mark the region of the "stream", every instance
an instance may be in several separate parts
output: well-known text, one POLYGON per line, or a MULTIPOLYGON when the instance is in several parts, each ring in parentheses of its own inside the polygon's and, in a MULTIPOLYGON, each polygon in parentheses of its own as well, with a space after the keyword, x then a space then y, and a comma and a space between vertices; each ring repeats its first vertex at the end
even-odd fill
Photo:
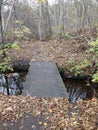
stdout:
MULTIPOLYGON (((68 79, 64 78, 66 79, 63 78, 64 83, 67 89, 67 91, 69 95, 69 101, 72 103, 78 100, 83 100, 92 99, 90 98, 94 97, 94 92, 95 92, 92 86, 85 81, 74 79, 68 79)), ((12 75, 8 77, 9 91, 10 95, 18 95, 22 94, 23 87, 25 90, 24 86, 24 82, 26 78, 26 74, 27 74, 26 72, 22 72, 20 73, 16 73, 10 74, 12 75)), ((1 92, 6 95, 7 95, 7 90, 6 88, 4 75, 0 74, 0 92, 1 92)))
POLYGON ((67 89, 67 91, 69 95, 69 100, 70 102, 74 102, 78 100, 82 100, 89 99, 93 98, 94 94, 94 90, 90 84, 89 83, 85 83, 87 82, 85 81, 74 79, 66 79, 65 78, 64 83, 67 89))
MULTIPOLYGON (((22 94, 22 88, 23 90, 24 82, 26 77, 26 73, 24 72, 20 73, 13 73, 8 76, 8 80, 9 90, 9 94, 12 95, 18 95, 22 94)), ((6 82, 5 78, 3 74, 0 74, 0 92, 4 94, 5 95, 7 95, 7 91, 6 82)))

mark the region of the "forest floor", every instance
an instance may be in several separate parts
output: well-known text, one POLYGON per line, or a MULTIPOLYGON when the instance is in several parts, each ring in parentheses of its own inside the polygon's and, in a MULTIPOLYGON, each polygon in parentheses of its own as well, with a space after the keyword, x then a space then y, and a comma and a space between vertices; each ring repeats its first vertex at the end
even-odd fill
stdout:
MULTIPOLYGON (((77 101, 77 102, 72 104, 70 103, 69 103, 68 99, 64 98, 39 98, 27 96, 26 97, 18 96, 5 96, 1 94, 0 95, 0 130, 14 130, 12 129, 18 130, 37 130, 36 128, 39 124, 41 127, 39 128, 43 128, 41 130, 84 130, 98 130, 98 100, 94 98, 92 100, 84 101, 77 101), (31 119, 32 125, 30 122, 28 126, 23 123, 19 123, 19 124, 14 126, 14 124, 18 122, 19 118, 21 121, 23 117, 28 114, 35 117, 37 120, 38 125, 36 126, 34 123, 34 119, 33 122, 31 117, 31 119), (10 123, 11 126, 10 127, 8 121, 12 121, 10 123), (13 129, 10 128, 14 127, 13 129), (43 118, 44 120, 41 119, 43 118)), ((28 119, 29 117, 30 116, 25 117, 28 119)))
POLYGON ((95 40, 98 35, 97 30, 96 28, 91 28, 93 29, 88 29, 81 32, 82 31, 73 32, 67 36, 66 35, 63 39, 62 37, 58 39, 54 40, 44 41, 36 41, 32 40, 28 41, 22 40, 17 44, 20 46, 20 50, 19 51, 15 51, 11 50, 9 52, 10 57, 14 60, 22 59, 26 59, 30 61, 30 60, 35 61, 51 61, 55 62, 58 66, 66 66, 67 70, 70 70, 70 64, 74 59, 75 64, 79 64, 79 63, 87 58, 87 59, 91 59, 92 57, 92 55, 86 55, 85 51, 89 49, 89 44, 88 44, 91 39, 95 40))
MULTIPOLYGON (((16 60, 18 59, 22 59, 22 58, 34 61, 53 61, 60 65, 68 64, 69 61, 74 58, 79 61, 79 59, 81 59, 83 54, 88 47, 86 39, 86 35, 85 37, 83 36, 77 36, 77 33, 76 36, 71 36, 71 38, 66 37, 63 39, 54 40, 44 41, 36 41, 30 40, 32 41, 26 41, 22 40, 18 43, 20 47, 20 49, 19 51, 15 51, 11 50, 10 49, 9 54, 13 59, 13 60, 16 59, 16 60)), ((94 35, 96 35, 95 33, 94 35)), ((89 40, 89 37, 88 38, 89 40)))
MULTIPOLYGON (((69 103, 68 99, 60 98, 39 98, 27 96, 26 97, 18 96, 7 96, 0 94, 0 119, 1 121, 10 120, 13 126, 15 124, 12 122, 16 122, 26 114, 30 114, 34 116, 38 119, 38 124, 43 128, 42 130, 72 130, 98 130, 98 99, 93 98, 93 99, 85 101, 78 101, 74 103, 73 104, 69 103), (44 117, 45 121, 44 122, 40 120, 40 117, 44 117)), ((18 42, 20 49, 21 50, 17 51, 10 50, 9 53, 13 60, 22 59, 24 58, 29 60, 36 61, 52 61, 56 62, 59 66, 64 65, 68 66, 69 68, 69 63, 71 59, 75 58, 76 63, 78 64, 81 60, 85 54, 84 51, 88 49, 87 41, 93 38, 94 40, 98 34, 97 34, 95 29, 92 29, 85 31, 83 33, 77 32, 79 33, 74 33, 64 38, 56 39, 58 40, 42 41, 44 42, 38 41, 32 41, 34 40, 28 41, 24 41, 18 42)), ((4 130, 3 127, 7 130, 7 123, 6 125, 4 121, 2 124, 2 128, 0 128, 0 130, 4 130)), ((20 125, 22 126, 19 126, 19 130, 25 130, 24 126, 20 125)), ((31 128, 32 130, 36 127, 32 124, 31 128)))

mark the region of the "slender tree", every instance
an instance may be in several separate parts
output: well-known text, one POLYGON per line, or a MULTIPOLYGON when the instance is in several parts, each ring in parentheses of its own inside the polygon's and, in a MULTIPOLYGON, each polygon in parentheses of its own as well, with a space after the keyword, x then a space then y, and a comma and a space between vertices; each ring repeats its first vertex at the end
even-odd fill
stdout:
POLYGON ((0 3, 0 25, 1 37, 2 48, 3 52, 2 56, 6 57, 5 56, 4 45, 4 31, 2 18, 2 12, 3 0, 1 0, 0 3))

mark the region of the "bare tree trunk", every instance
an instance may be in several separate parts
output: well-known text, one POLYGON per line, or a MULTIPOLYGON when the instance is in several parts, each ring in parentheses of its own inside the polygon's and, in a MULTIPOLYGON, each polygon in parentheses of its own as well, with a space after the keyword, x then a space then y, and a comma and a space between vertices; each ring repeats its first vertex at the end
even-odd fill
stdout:
POLYGON ((4 35, 6 35, 6 33, 9 21, 12 15, 13 8, 14 6, 15 0, 13 0, 11 4, 13 5, 10 7, 10 9, 9 14, 4 28, 4 35))
POLYGON ((78 28, 92 27, 91 26, 93 21, 94 16, 93 7, 93 1, 91 0, 85 0, 77 1, 79 0, 74 0, 75 4, 76 12, 76 17, 78 24, 78 28))
POLYGON ((80 9, 81 5, 80 2, 82 1, 74 0, 75 3, 76 13, 77 26, 77 29, 81 28, 81 18, 82 16, 81 15, 83 11, 83 8, 82 10, 80 9))
POLYGON ((41 41, 42 39, 42 3, 40 1, 39 6, 39 37, 41 41))
POLYGON ((15 0, 12 1, 12 3, 7 3, 7 6, 9 4, 11 6, 9 12, 8 18, 7 19, 5 23, 4 19, 3 15, 4 17, 4 6, 3 8, 4 5, 3 0, 1 0, 0 7, 0 20, 1 32, 2 44, 2 48, 4 51, 4 45, 5 41, 4 41, 6 36, 6 32, 8 27, 8 24, 12 15, 12 13, 14 5, 15 0))
POLYGON ((60 25, 59 32, 60 37, 63 33, 64 35, 64 21, 63 17, 64 13, 64 7, 63 9, 64 5, 64 0, 59 0, 59 27, 60 25))
POLYGON ((69 10, 70 5, 70 1, 68 0, 67 1, 67 17, 69 17, 69 16, 70 8, 69 10))
POLYGON ((51 37, 52 36, 51 23, 49 14, 48 1, 46 0, 46 13, 47 17, 46 22, 46 27, 47 25, 46 31, 47 35, 46 33, 47 37, 46 35, 46 40, 49 40, 51 37))
POLYGON ((0 3, 0 26, 1 36, 2 48, 3 52, 2 56, 5 57, 4 44, 4 33, 2 20, 2 10, 3 0, 1 0, 0 3))
POLYGON ((53 31, 54 35, 58 36, 57 35, 57 28, 58 28, 57 15, 56 4, 56 0, 55 0, 53 8, 53 22, 52 27, 53 25, 53 31))

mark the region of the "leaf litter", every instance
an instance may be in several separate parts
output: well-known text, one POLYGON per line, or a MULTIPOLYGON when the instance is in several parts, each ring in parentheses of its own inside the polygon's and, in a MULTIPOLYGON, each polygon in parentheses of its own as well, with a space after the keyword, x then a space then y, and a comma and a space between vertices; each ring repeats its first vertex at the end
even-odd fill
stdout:
MULTIPOLYGON (((2 111, 0 111, 0 120, 5 121, 5 120, 8 121, 14 122, 23 117, 24 115, 29 114, 34 116, 38 119, 39 125, 43 126, 44 129, 57 130, 83 130, 97 130, 98 128, 98 99, 93 98, 93 99, 86 101, 78 101, 74 103, 73 104, 69 103, 68 99, 64 98, 41 98, 28 96, 22 97, 24 96, 7 96, 0 94, 0 103, 2 100, 2 111), (42 122, 40 119, 40 117, 46 119, 46 121, 42 122)), ((22 125, 20 129, 24 127, 22 125)), ((34 127, 33 125, 32 128, 34 127)))

